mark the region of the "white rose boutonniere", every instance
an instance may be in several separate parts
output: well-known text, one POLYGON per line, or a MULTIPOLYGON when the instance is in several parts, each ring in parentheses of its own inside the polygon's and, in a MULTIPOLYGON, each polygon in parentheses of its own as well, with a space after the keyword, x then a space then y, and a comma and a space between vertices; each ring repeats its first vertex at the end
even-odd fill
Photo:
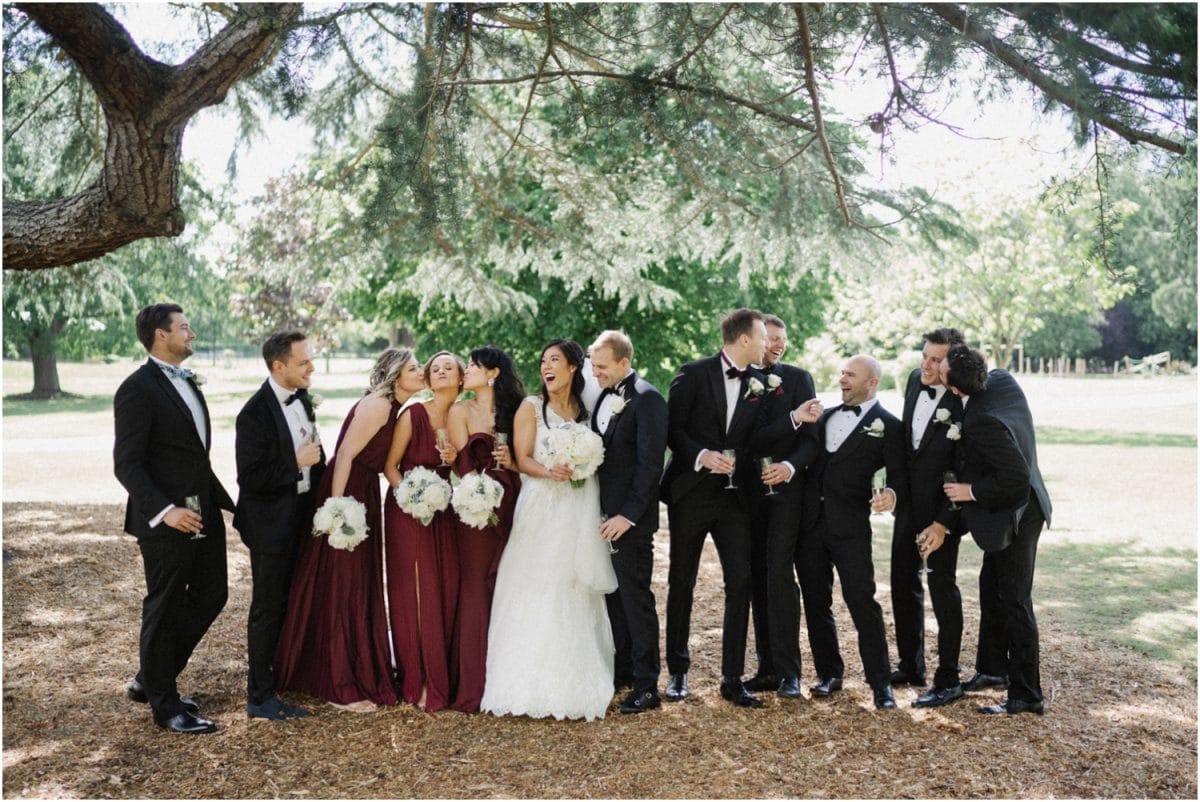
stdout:
POLYGON ((615 416, 620 414, 624 411, 627 402, 625 400, 621 395, 613 395, 612 399, 610 402, 610 410, 612 415, 615 416))
POLYGON ((860 431, 868 436, 876 438, 883 438, 885 433, 884 421, 880 418, 876 418, 870 426, 864 426, 860 431))
POLYGON ((953 423, 948 426, 946 437, 951 440, 954 441, 961 439, 961 425, 958 423, 953 423))
POLYGON ((950 418, 950 411, 945 408, 938 408, 935 413, 935 419, 940 423, 945 424, 949 424, 950 418))
POLYGON ((775 374, 769 374, 767 377, 767 385, 770 389, 775 390, 781 386, 782 382, 781 378, 775 374))
POLYGON ((319 393, 315 393, 310 395, 310 403, 311 407, 315 409, 319 407, 325 400, 323 396, 319 393))
POLYGON ((201 386, 207 383, 207 378, 203 375, 197 372, 193 372, 191 378, 192 383, 197 386, 201 386))
POLYGON ((743 398, 748 399, 752 397, 756 398, 762 395, 765 390, 764 385, 756 378, 751 377, 749 380, 747 386, 747 390, 743 398))

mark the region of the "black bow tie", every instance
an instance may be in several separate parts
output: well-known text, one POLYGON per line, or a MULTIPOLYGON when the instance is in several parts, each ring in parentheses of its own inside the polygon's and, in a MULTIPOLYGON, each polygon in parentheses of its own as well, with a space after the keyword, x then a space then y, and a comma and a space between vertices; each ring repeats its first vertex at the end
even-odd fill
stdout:
POLYGON ((920 389, 928 394, 928 397, 932 399, 936 397, 936 392, 935 387, 931 386, 922 385, 920 389))
POLYGON ((748 368, 740 371, 735 367, 730 366, 725 372, 725 374, 728 378, 742 380, 748 378, 751 374, 751 370, 748 368))
POLYGON ((861 406, 857 405, 847 405, 843 404, 841 408, 843 412, 844 411, 851 412, 856 416, 861 416, 861 406))
POLYGON ((315 415, 308 392, 305 388, 300 388, 287 397, 284 402, 285 405, 290 405, 295 401, 300 401, 310 422, 315 421, 315 415))

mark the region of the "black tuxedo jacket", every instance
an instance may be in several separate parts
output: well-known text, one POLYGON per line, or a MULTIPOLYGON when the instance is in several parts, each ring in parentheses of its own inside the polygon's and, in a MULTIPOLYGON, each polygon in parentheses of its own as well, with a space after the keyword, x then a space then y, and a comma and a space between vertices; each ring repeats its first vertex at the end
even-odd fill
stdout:
POLYGON ((737 402, 729 428, 726 432, 727 404, 725 390, 725 367, 719 354, 685 364, 672 381, 668 399, 668 442, 671 452, 662 480, 662 496, 669 503, 677 503, 698 487, 704 478, 713 475, 706 470, 694 471, 695 461, 703 449, 716 450, 734 449, 738 456, 735 471, 735 481, 738 486, 737 496, 743 499, 749 475, 754 468, 752 456, 748 449, 751 433, 763 414, 766 382, 761 372, 751 368, 751 374, 765 389, 761 395, 748 395, 750 377, 742 380, 737 402))
POLYGON ((773 462, 790 461, 796 472, 790 482, 775 486, 777 496, 763 497, 781 504, 786 497, 789 503, 797 502, 802 495, 805 469, 818 458, 818 445, 816 437, 816 424, 802 424, 799 428, 794 427, 790 417, 790 412, 804 402, 816 397, 814 382, 809 372, 791 365, 777 364, 764 371, 767 385, 762 417, 752 436, 751 451, 755 460, 754 485, 762 488, 757 460, 762 457, 771 457, 773 462), (769 386, 772 374, 780 378, 780 386, 772 390, 769 386))
MULTIPOLYGON (((657 389, 633 371, 619 386, 619 392, 626 402, 623 411, 611 417, 606 431, 602 434, 605 450, 604 460, 598 469, 601 510, 606 516, 620 515, 635 525, 650 520, 657 529, 659 492, 659 483, 662 475, 667 438, 668 406, 657 389)), ((596 430, 596 414, 600 405, 598 400, 592 416, 592 426, 596 430)))
POLYGON ((807 472, 804 488, 802 527, 807 530, 816 526, 819 514, 823 512, 829 532, 836 536, 871 536, 870 507, 873 475, 882 467, 886 467, 887 485, 896 492, 898 504, 904 497, 907 486, 902 425, 900 421, 877 402, 860 416, 858 424, 836 452, 831 453, 825 450, 825 429, 829 417, 841 409, 841 405, 826 411, 817 423, 818 457, 807 472), (881 438, 866 433, 876 420, 883 420, 884 432, 881 438))
POLYGON ((1041 506, 1047 526, 1051 518, 1051 503, 1038 467, 1034 428, 1028 403, 1016 380, 1004 369, 989 371, 986 390, 969 397, 965 405, 963 417, 960 481, 970 483, 976 501, 964 504, 963 522, 984 551, 999 551, 1009 546, 1032 491, 1041 506))
MULTIPOLYGON (((297 505, 297 485, 300 475, 290 428, 269 382, 265 382, 247 402, 237 416, 235 447, 239 489, 239 498, 233 523, 247 547, 257 551, 280 552, 289 550, 299 530, 306 522, 299 520, 304 513, 297 505)), ((320 482, 326 458, 322 449, 321 461, 310 469, 310 487, 315 491, 320 482)))
POLYGON ((197 385, 192 382, 204 412, 208 442, 201 441, 190 410, 156 362, 149 360, 121 384, 114 398, 115 433, 114 448, 114 473, 128 493, 124 530, 139 539, 182 534, 163 523, 151 529, 149 522, 170 504, 183 507, 187 496, 199 495, 205 534, 223 536, 225 531, 221 509, 233 511, 234 503, 212 470, 209 453, 212 429, 205 400, 197 385))
POLYGON ((903 434, 906 458, 908 489, 895 509, 896 531, 917 533, 936 521, 944 525, 953 533, 960 526, 960 512, 950 509, 950 503, 943 490, 945 472, 955 470, 958 442, 947 437, 951 424, 960 424, 960 435, 963 413, 961 398, 948 391, 944 392, 917 448, 912 447, 912 433, 914 410, 924 387, 920 380, 920 369, 915 369, 910 376, 906 387, 903 417, 903 434), (950 416, 946 423, 939 422, 936 416, 944 408, 950 416))

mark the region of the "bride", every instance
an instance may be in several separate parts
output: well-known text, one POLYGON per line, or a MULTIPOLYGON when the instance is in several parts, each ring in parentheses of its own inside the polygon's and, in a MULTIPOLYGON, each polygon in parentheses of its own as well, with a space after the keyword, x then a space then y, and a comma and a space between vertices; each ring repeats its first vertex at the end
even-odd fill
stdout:
POLYGON ((600 514, 597 479, 589 476, 581 487, 572 486, 570 465, 553 464, 548 445, 549 430, 573 422, 586 426, 588 415, 580 396, 584 385, 582 348, 572 340, 553 340, 542 351, 540 370, 543 381, 541 396, 527 396, 515 416, 513 444, 518 467, 527 477, 517 501, 510 537, 499 565, 489 631, 485 687, 480 709, 499 715, 601 719, 613 697, 614 646, 604 596, 617 588, 607 545, 599 536, 600 514))

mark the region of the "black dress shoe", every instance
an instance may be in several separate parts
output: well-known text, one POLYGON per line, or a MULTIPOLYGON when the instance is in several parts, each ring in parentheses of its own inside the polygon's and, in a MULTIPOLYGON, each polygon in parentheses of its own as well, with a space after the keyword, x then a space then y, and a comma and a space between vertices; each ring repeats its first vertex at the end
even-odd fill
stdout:
POLYGON ((217 731, 217 725, 212 721, 194 716, 190 713, 183 712, 165 721, 155 721, 158 727, 174 732, 188 734, 200 734, 211 733, 217 731))
POLYGON ((261 703, 247 703, 246 710, 249 717, 254 718, 279 721, 294 718, 306 717, 310 715, 308 710, 290 705, 284 702, 277 697, 270 697, 261 703))
POLYGON ((619 712, 626 714, 635 714, 660 707, 661 703, 660 697, 656 690, 633 691, 620 703, 619 712))
POLYGON ((687 698, 689 694, 686 673, 672 674, 664 695, 667 702, 676 702, 681 701, 687 698))
POLYGON ((897 706, 894 700, 892 689, 890 685, 886 685, 879 688, 875 689, 873 694, 874 698, 874 706, 878 709, 896 709, 897 706))
POLYGON ((894 686, 901 685, 923 686, 926 684, 924 674, 914 674, 898 669, 891 673, 890 680, 890 684, 894 686))
POLYGON ((963 691, 972 692, 988 688, 1007 689, 1009 684, 1007 676, 999 676, 980 673, 976 673, 973 677, 962 684, 963 691))
POLYGON ((754 691, 769 691, 778 688, 780 680, 774 673, 762 673, 760 672, 744 683, 747 690, 754 691))
POLYGON ((946 688, 931 687, 911 704, 915 708, 929 708, 942 706, 961 698, 964 694, 963 688, 961 684, 946 688))
POLYGON ((795 699, 803 698, 799 683, 798 677, 788 677, 784 676, 781 680, 776 691, 777 695, 784 698, 795 699))
MULTIPOLYGON (((137 703, 147 704, 149 700, 143 685, 135 679, 127 687, 126 695, 128 699, 137 703)), ((199 713, 200 708, 197 702, 193 699, 181 696, 180 701, 186 712, 193 714, 199 713)))
POLYGON ((829 697, 834 692, 842 689, 842 679, 837 677, 822 678, 819 683, 809 688, 814 696, 823 697, 829 697))
POLYGON ((1044 716, 1044 703, 1040 701, 1028 701, 1009 699, 1003 704, 980 706, 977 711, 984 714, 1002 714, 1015 715, 1028 712, 1044 716))
POLYGON ((721 697, 739 707, 752 708, 758 708, 763 706, 762 700, 750 694, 745 685, 740 679, 723 678, 720 687, 721 697))

